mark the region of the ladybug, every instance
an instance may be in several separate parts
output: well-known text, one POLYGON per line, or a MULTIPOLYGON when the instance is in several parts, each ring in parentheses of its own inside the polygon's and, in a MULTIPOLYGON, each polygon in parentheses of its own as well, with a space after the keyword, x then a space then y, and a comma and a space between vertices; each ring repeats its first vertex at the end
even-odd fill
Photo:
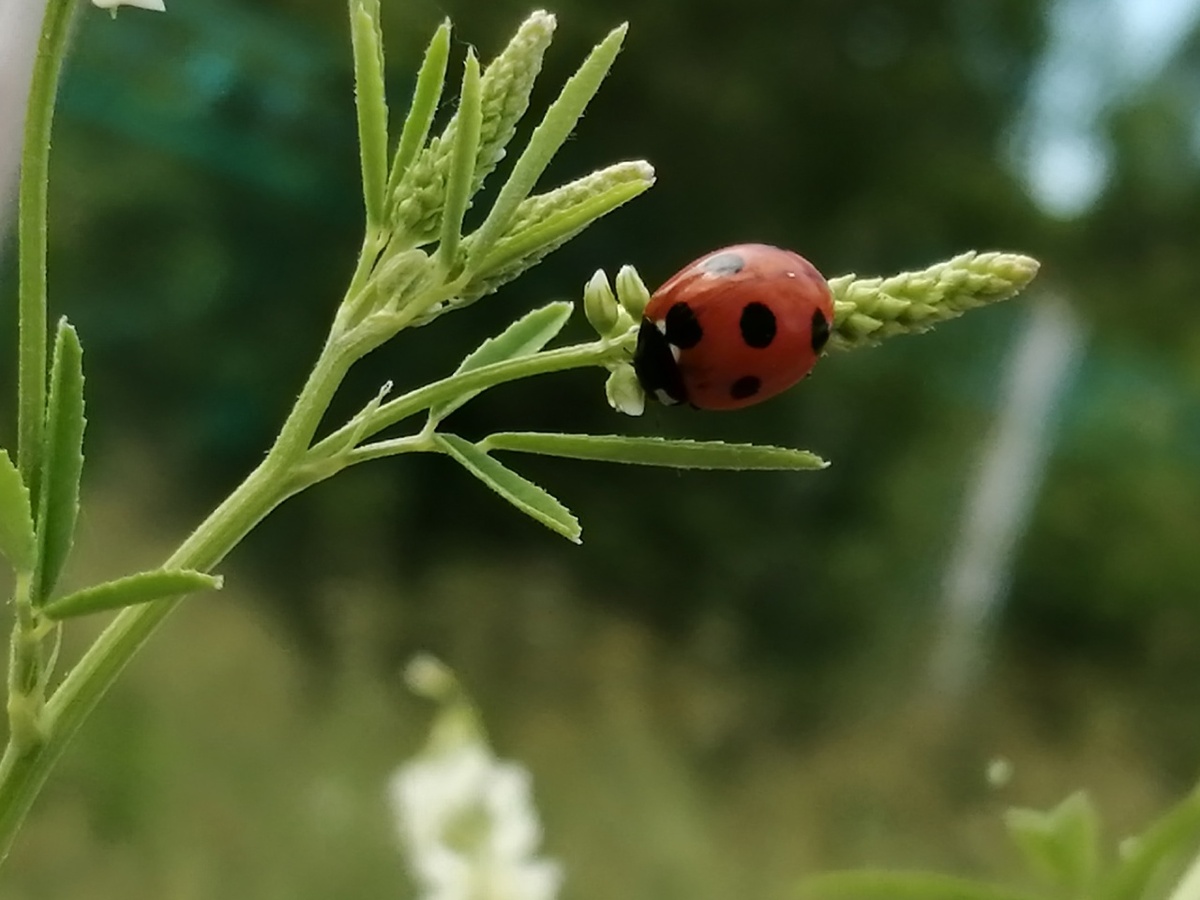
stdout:
POLYGON ((741 244, 714 251, 682 269, 655 292, 645 308, 633 360, 634 369, 645 392, 666 405, 688 403, 697 408, 715 410, 741 408, 761 402, 791 387, 811 371, 829 338, 833 317, 833 298, 827 282, 812 264, 794 252, 763 244, 741 244))

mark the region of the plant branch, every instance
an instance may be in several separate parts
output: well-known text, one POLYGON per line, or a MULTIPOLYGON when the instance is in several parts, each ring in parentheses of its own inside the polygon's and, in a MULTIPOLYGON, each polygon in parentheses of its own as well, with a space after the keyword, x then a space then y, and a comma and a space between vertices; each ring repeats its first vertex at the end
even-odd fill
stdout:
MULTIPOLYGON (((6 857, 23 820, 52 767, 72 737, 133 656, 181 600, 172 599, 127 609, 118 614, 65 678, 45 707, 38 741, 30 742, 10 740, 0 761, 0 860, 6 857)), ((343 375, 363 348, 353 335, 335 336, 331 336, 271 450, 261 464, 231 493, 164 563, 162 568, 210 571, 264 518, 302 486, 291 476, 343 375)))
POLYGON ((456 399, 463 394, 475 393, 500 384, 538 375, 605 364, 627 359, 632 344, 636 339, 636 330, 632 330, 616 339, 598 341, 570 346, 520 357, 458 373, 409 392, 379 407, 366 420, 347 424, 318 442, 309 452, 309 459, 314 460, 327 457, 339 448, 345 448, 345 433, 352 428, 359 429, 360 439, 369 437, 435 405, 456 399))

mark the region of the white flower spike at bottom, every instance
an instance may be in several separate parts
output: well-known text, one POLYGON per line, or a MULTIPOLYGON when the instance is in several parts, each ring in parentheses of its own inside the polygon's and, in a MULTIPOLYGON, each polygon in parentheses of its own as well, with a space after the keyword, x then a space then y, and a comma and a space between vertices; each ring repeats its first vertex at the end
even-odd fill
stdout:
POLYGON ((473 710, 450 671, 430 658, 419 658, 409 668, 409 683, 419 692, 440 700, 442 707, 425 752, 400 767, 391 778, 388 793, 412 876, 420 889, 421 900, 555 900, 564 875, 558 862, 537 857, 542 831, 532 798, 530 774, 522 765, 496 759, 487 744, 473 710))

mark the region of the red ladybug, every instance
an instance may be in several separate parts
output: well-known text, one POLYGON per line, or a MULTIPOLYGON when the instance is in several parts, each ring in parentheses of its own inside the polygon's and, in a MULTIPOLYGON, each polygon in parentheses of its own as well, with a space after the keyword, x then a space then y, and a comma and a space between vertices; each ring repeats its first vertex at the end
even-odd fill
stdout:
POLYGON ((645 309, 633 361, 642 389, 664 404, 688 403, 700 409, 735 409, 761 402, 791 387, 811 371, 829 337, 833 318, 833 298, 827 282, 812 264, 794 252, 762 244, 742 244, 714 251, 681 270, 654 293, 645 309))

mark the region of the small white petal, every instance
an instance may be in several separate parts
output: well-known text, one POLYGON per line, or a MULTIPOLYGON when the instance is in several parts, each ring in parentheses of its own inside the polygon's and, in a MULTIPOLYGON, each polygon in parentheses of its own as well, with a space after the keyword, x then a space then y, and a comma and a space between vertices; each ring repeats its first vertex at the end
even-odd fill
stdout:
POLYGON ((129 6, 154 11, 165 12, 165 5, 164 0, 92 0, 94 6, 104 9, 114 10, 122 6, 129 6))
POLYGON ((563 880, 563 872, 561 866, 556 862, 548 860, 532 860, 517 866, 510 865, 487 872, 487 881, 497 896, 516 898, 523 900, 555 900, 563 880))
POLYGON ((498 764, 493 771, 485 802, 493 823, 493 828, 489 842, 491 855, 498 859, 519 861, 535 854, 541 839, 541 829, 532 803, 530 775, 524 768, 513 764, 498 764))

